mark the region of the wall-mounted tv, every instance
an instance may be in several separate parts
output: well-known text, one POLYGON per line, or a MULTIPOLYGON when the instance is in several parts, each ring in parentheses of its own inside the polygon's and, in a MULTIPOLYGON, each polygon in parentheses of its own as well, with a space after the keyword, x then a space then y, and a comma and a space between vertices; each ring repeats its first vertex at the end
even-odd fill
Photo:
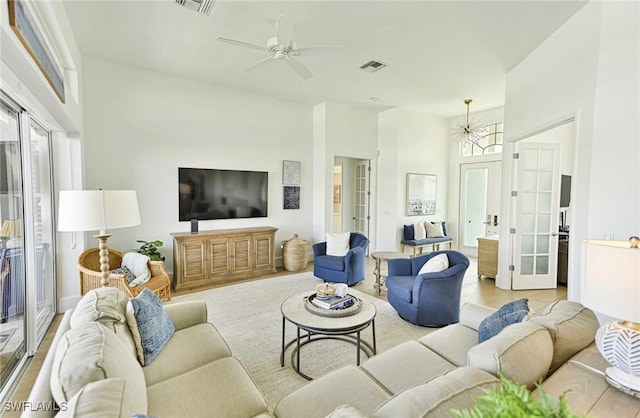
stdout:
POLYGON ((185 168, 178 168, 179 216, 179 221, 187 221, 193 219, 204 220, 261 217, 267 217, 268 197, 268 172, 213 169, 185 168))

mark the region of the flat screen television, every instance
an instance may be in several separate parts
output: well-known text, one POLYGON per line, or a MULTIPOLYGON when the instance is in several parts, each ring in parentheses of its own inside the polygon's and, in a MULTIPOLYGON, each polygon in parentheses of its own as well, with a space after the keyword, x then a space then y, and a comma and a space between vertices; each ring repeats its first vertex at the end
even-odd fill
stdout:
POLYGON ((267 217, 268 197, 268 172, 213 169, 185 168, 178 168, 179 186, 179 221, 188 221, 192 219, 204 220, 221 219, 263 217, 267 217))
POLYGON ((567 208, 570 206, 571 194, 571 175, 561 175, 561 182, 560 205, 561 208, 567 208))

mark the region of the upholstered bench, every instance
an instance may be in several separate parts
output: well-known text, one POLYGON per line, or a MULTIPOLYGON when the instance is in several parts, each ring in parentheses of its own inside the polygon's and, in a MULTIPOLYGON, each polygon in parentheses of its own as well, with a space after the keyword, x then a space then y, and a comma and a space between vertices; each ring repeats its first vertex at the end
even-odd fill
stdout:
POLYGON ((401 251, 404 253, 407 247, 413 249, 413 255, 422 254, 425 247, 431 246, 433 251, 440 251, 440 244, 445 243, 449 243, 449 249, 452 249, 452 238, 447 235, 446 226, 446 222, 437 222, 421 221, 414 224, 403 226, 403 239, 401 242, 401 251))

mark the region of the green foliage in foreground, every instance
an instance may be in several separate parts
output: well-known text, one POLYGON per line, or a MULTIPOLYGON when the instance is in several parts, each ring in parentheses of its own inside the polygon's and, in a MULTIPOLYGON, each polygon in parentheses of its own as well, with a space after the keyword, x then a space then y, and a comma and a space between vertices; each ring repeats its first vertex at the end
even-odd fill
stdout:
POLYGON ((577 414, 571 412, 563 394, 558 399, 554 399, 539 386, 539 396, 533 395, 526 387, 510 380, 500 374, 501 385, 491 389, 484 389, 484 394, 476 398, 477 403, 472 409, 462 410, 450 410, 455 418, 531 418, 535 417, 554 418, 579 418, 577 414))

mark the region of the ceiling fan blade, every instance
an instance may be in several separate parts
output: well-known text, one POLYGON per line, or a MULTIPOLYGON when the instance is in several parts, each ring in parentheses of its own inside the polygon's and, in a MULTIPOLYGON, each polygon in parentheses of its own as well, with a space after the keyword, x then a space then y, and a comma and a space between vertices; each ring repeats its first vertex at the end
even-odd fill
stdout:
POLYGON ((216 37, 216 41, 217 40, 221 42, 228 43, 233 45, 245 47, 262 51, 266 51, 268 52, 269 50, 263 46, 261 46, 254 44, 236 40, 222 37, 216 37))
POLYGON ((305 79, 309 79, 309 78, 313 77, 313 75, 304 65, 297 61, 291 58, 289 58, 285 60, 288 65, 301 77, 305 79))
POLYGON ((315 46, 311 47, 297 48, 289 52, 290 55, 299 56, 299 55, 312 56, 318 53, 322 53, 329 49, 342 48, 342 45, 329 45, 325 46, 315 46))
POLYGON ((292 41, 294 27, 293 22, 289 17, 282 15, 277 19, 276 28, 277 32, 276 39, 278 44, 286 48, 289 47, 292 41))
POLYGON ((277 56, 273 55, 268 57, 267 57, 258 61, 251 66, 249 67, 244 71, 249 72, 250 72, 255 70, 263 66, 269 62, 275 60, 277 56))

